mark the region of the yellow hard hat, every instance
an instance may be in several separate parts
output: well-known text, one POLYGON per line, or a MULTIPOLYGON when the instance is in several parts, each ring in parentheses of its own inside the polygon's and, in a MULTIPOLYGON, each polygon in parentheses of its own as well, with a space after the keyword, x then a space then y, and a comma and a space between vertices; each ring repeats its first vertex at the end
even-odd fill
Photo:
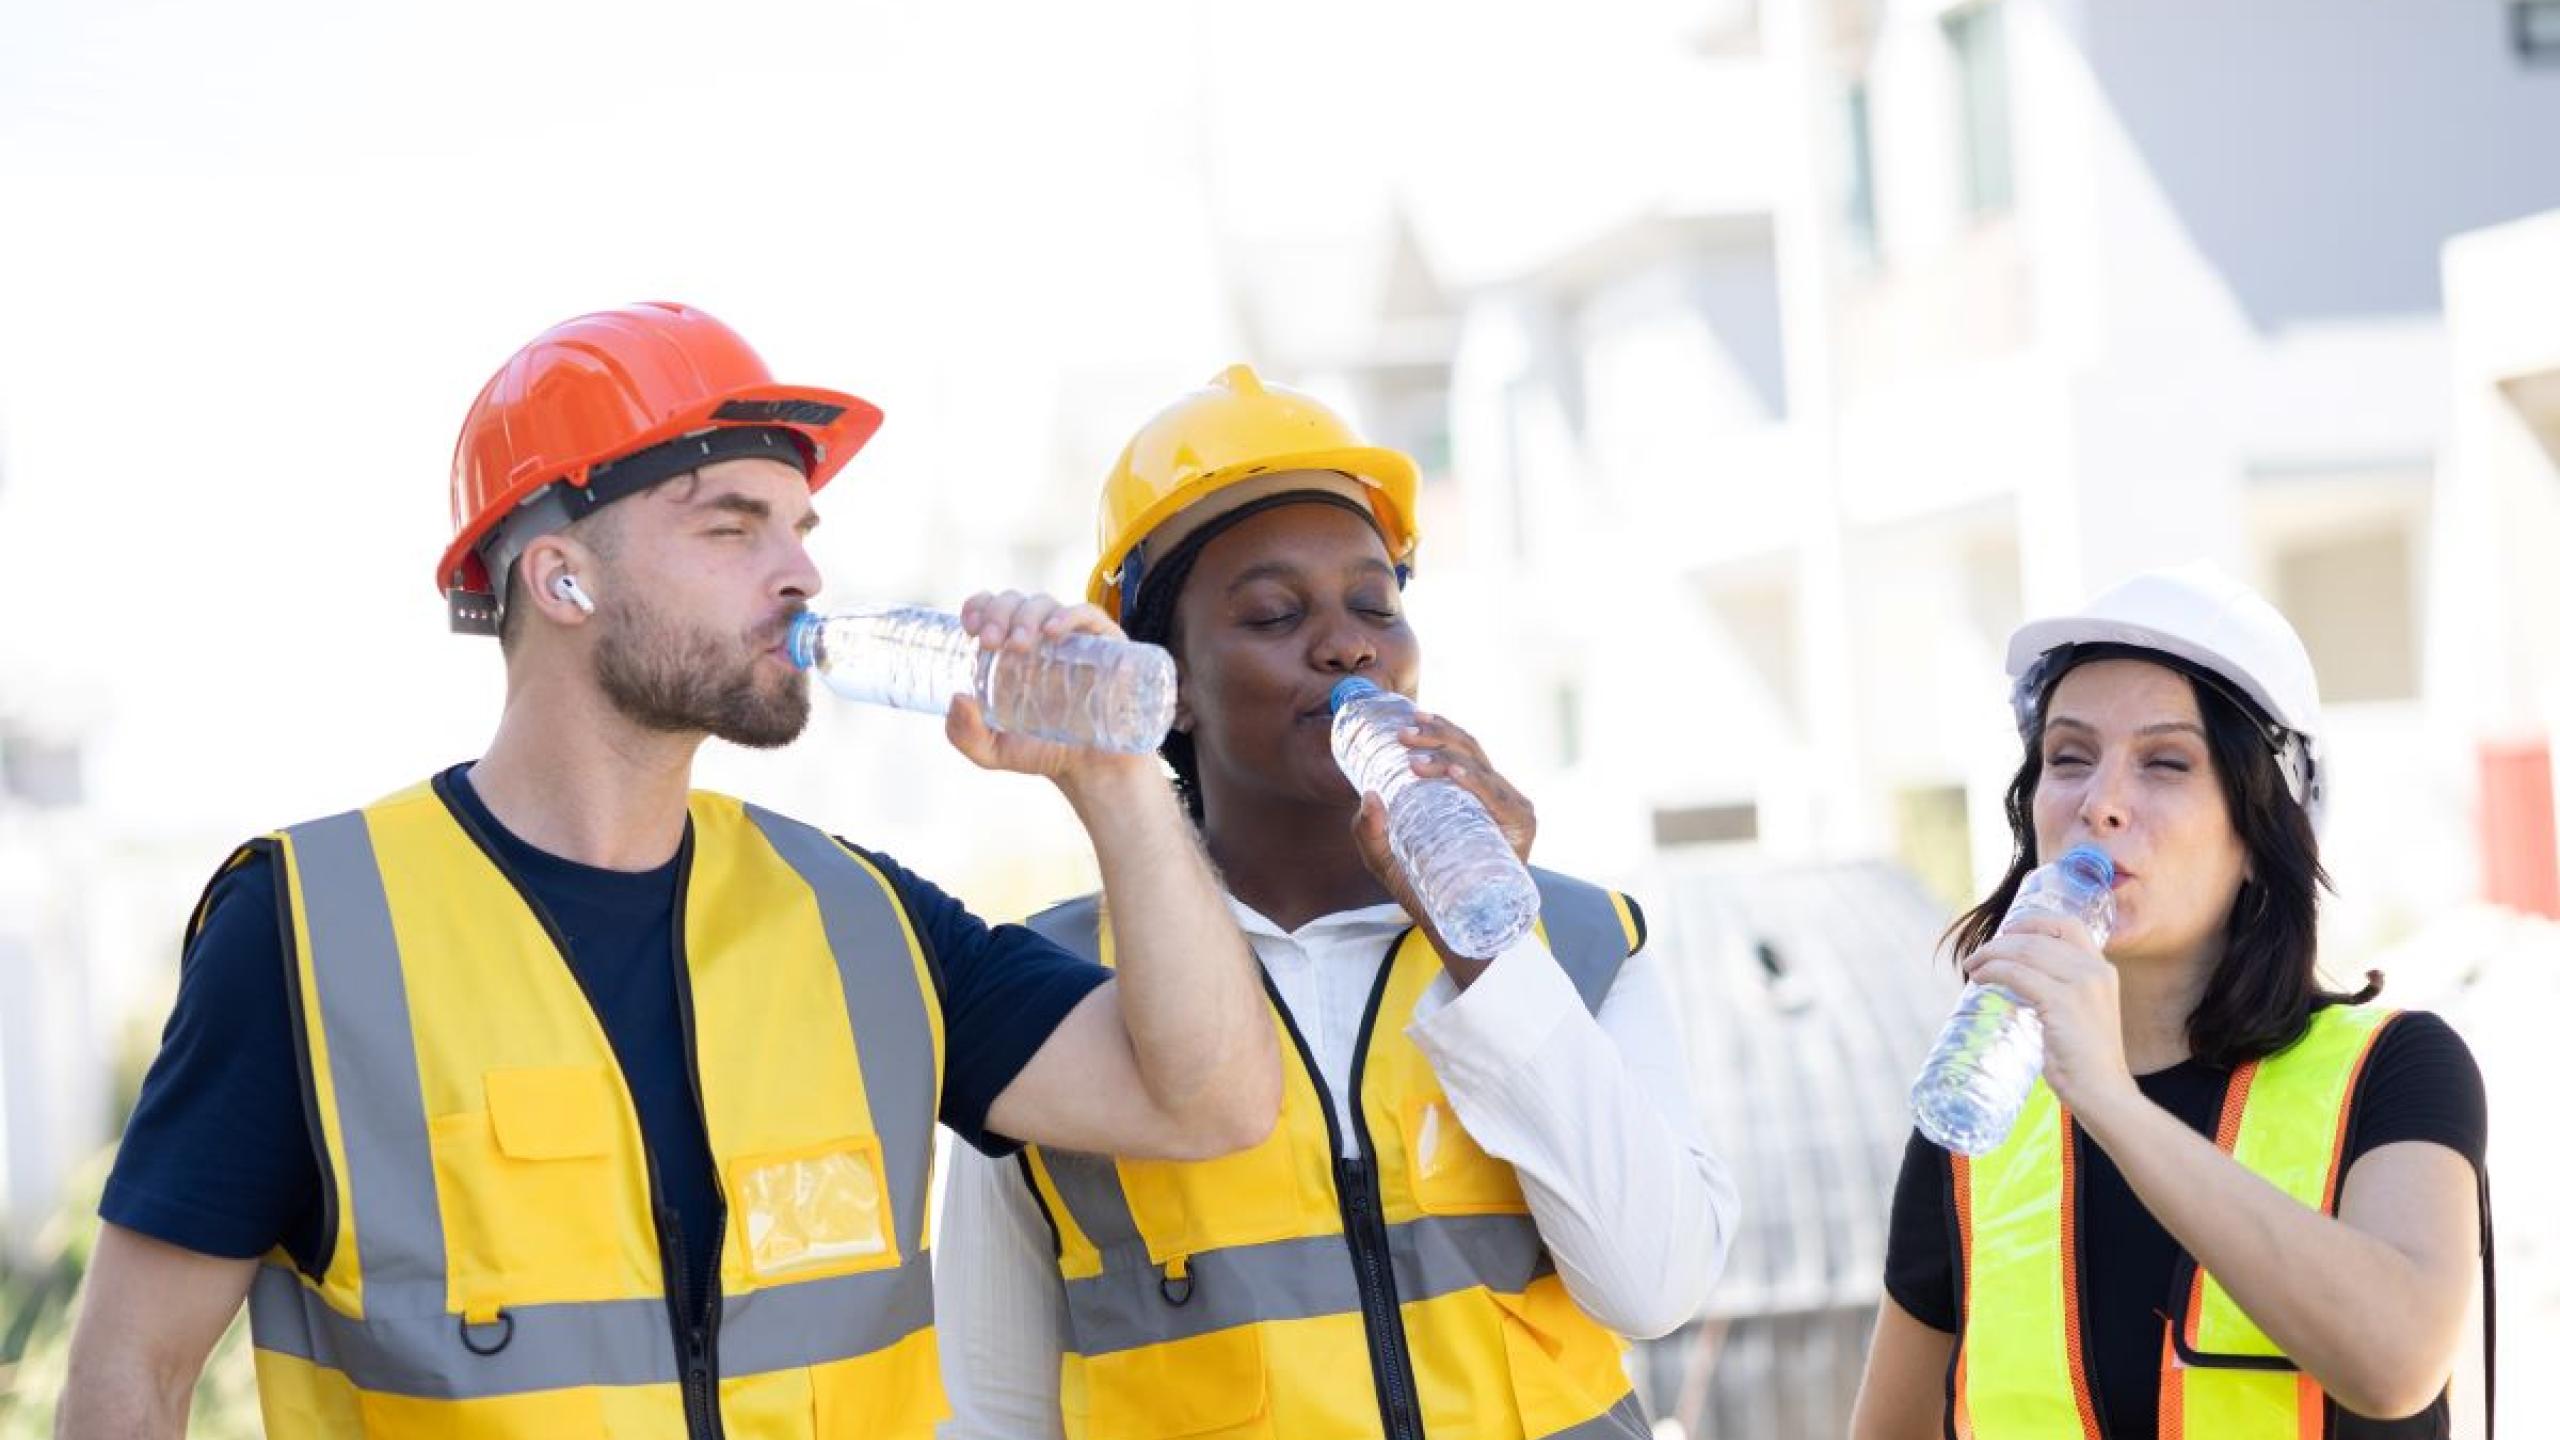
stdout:
POLYGON ((1127 563, 1170 520, 1260 477, 1305 471, 1336 472, 1352 480, 1379 524, 1392 560, 1400 569, 1409 565, 1416 547, 1417 466, 1396 450, 1367 445, 1341 416, 1308 395, 1283 387, 1264 385, 1249 366, 1238 363, 1148 420, 1125 447, 1101 491, 1097 521, 1099 556, 1088 583, 1088 598, 1117 619, 1144 566, 1127 563))

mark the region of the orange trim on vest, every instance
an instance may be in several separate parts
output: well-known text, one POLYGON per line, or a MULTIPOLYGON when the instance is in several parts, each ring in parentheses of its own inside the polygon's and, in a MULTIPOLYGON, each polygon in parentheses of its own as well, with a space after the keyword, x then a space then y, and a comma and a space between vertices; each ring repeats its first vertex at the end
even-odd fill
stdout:
MULTIPOLYGON (((2184 1387, 2172 1330, 2181 1330, 2188 1350, 2201 1350, 2200 1333, 2205 1273, 2199 1265, 2193 1271, 2182 1320, 2164 1328, 2159 1407, 2161 1440, 2185 1440, 2183 1407, 2184 1387)), ((2339 1110, 2323 1192, 2323 1213, 2335 1216, 2343 1177, 2343 1157, 2363 1071, 2388 1023, 2388 1019, 2366 1036, 2351 1065, 2339 1110)), ((2246 1106, 2262 1062, 2254 1060, 2237 1067, 2228 1085, 2213 1139, 2218 1150, 2234 1156, 2246 1106)), ((2325 1391, 2308 1372, 2296 1371, 2298 1440, 2325 1440, 2329 1405, 2325 1391)))
POLYGON ((2169 1326, 2164 1324, 2162 1334, 2160 1372, 2164 1378, 2159 1394, 2157 1433, 2159 1440, 2185 1440, 2184 1387, 2173 1380, 2179 1364, 2169 1326))
POLYGON ((2076 1405, 2084 1440, 2102 1440, 2086 1371, 2083 1330, 2080 1313, 2077 1197, 2078 1145, 2069 1108, 2060 1105, 2061 1206, 2061 1255, 2066 1351, 2076 1405))
MULTIPOLYGON (((2212 1141, 2223 1154, 2234 1154, 2246 1104, 2261 1062, 2253 1060, 2238 1066, 2228 1084, 2212 1141)), ((2204 1272, 2199 1265, 2192 1275, 2183 1317, 2184 1341, 2190 1350, 2199 1349, 2204 1272)), ((2173 1393, 2181 1405, 2184 1395, 2177 1378, 2174 1352, 2162 1368, 2161 1411, 2164 1417, 2170 1413, 2173 1393)), ((2171 1434, 2164 1419, 2163 1436, 2171 1434)))
POLYGON ((1975 1248, 1972 1228, 1970 1170, 1969 1156, 1949 1153, 1959 1237, 1959 1259, 1964 1281, 1951 1401, 1952 1427, 1957 1440, 1975 1440, 1966 1398, 1966 1349, 1961 1338, 1969 1332, 1974 1291, 1972 1260, 1975 1248))
POLYGON ((2333 1216, 2337 1213, 2344 1168, 2343 1156, 2363 1072, 2390 1021, 2386 1020, 2374 1028, 2357 1054, 2349 1073, 2344 1092, 2345 1103, 2341 1104, 2324 1193, 2323 1211, 2333 1216))

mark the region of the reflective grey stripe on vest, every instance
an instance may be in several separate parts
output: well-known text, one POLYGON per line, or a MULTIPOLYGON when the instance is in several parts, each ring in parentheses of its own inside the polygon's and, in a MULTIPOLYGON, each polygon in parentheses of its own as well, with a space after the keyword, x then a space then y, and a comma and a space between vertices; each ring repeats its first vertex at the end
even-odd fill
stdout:
MULTIPOLYGON (((335 1312, 291 1271, 269 1263, 258 1268, 248 1303, 258 1347, 339 1371, 369 1391, 443 1400, 476 1399, 572 1386, 627 1386, 676 1383, 680 1377, 663 1299, 508 1307, 509 1322, 472 1329, 472 1338, 486 1349, 504 1334, 507 1344, 484 1357, 459 1344, 458 1321, 449 1314, 369 1315, 361 1321, 335 1312)), ((735 1375, 797 1369, 884 1349, 919 1329, 916 1316, 930 1317, 930 1257, 917 1255, 898 1268, 804 1283, 724 1299, 720 1345, 724 1373, 735 1375)))
POLYGON ((1123 1264, 1146 1264, 1146 1245, 1130 1211, 1112 1159, 1080 1152, 1041 1150, 1037 1152, 1075 1226, 1100 1253, 1106 1270, 1123 1264))
POLYGON ((1089 963, 1100 964, 1101 897, 1098 893, 1067 901, 1031 917, 1025 921, 1026 927, 1089 963))
POLYGON ((1641 1407, 1631 1390, 1605 1413, 1590 1420, 1559 1431, 1553 1431, 1533 1440, 1649 1440, 1653 1432, 1645 1421, 1641 1407))
MULTIPOLYGON (((400 957, 375 852, 361 811, 289 829, 291 866, 299 882, 340 1128, 367 1315, 361 1321, 338 1313, 289 1270, 264 1265, 251 1288, 253 1343, 341 1371, 361 1389, 433 1398, 464 1398, 575 1386, 662 1383, 676 1378, 669 1314, 663 1298, 507 1307, 513 1326, 474 1327, 467 1337, 447 1305, 443 1234, 400 957)), ((760 833, 813 889, 845 994, 906 1259, 900 1268, 767 1289, 723 1300, 723 1371, 749 1375, 868 1354, 932 1324, 930 1268, 922 1231, 936 1089, 931 1034, 897 902, 880 881, 819 831, 749 807, 760 833)))
POLYGON ((441 1316, 447 1312, 444 1240, 405 982, 380 871, 364 814, 352 811, 285 831, 312 952, 307 958, 317 997, 348 1174, 346 1179, 367 1310, 388 1315, 441 1316))
MULTIPOLYGON (((1082 1354, 1106 1353, 1179 1339, 1243 1323, 1359 1312, 1360 1302, 1344 1238, 1337 1234, 1215 1250, 1187 1257, 1190 1297, 1179 1307, 1166 1300, 1111 1159, 1043 1148, 1038 1152, 1069 1218, 1101 1254, 1103 1274, 1066 1282, 1072 1344, 1082 1354)), ((1514 1293, 1553 1268, 1532 1220, 1527 1216, 1423 1217, 1387 1228, 1399 1299, 1408 1303, 1482 1285, 1514 1293)), ((1610 892, 1550 871, 1535 870, 1550 947, 1586 1005, 1596 1012, 1631 951, 1610 892)), ((1092 961, 1101 954, 1101 897, 1086 895, 1033 916, 1026 925, 1072 953, 1092 961)))
MULTIPOLYGON (((1147 1265, 1145 1243, 1130 1212, 1112 1158, 1034 1146, 1040 1162, 1047 1169, 1076 1228, 1101 1252, 1106 1277, 1123 1269, 1147 1265)), ((1101 963, 1101 896, 1094 894, 1071 900, 1028 918, 1026 927, 1088 963, 1101 963)), ((1047 1201, 1034 1189, 1033 1200, 1045 1210, 1047 1201)))
MULTIPOLYGON (((932 1032, 898 900, 881 880, 822 831, 748 804, 744 811, 775 850, 810 885, 819 906, 823 928, 837 963, 872 1118, 886 1165, 901 1254, 912 1258, 924 1254, 924 1222, 933 1130, 938 1102, 932 1032)), ((929 1298, 912 1329, 931 1322, 929 1298)))
MULTIPOLYGON (((1096 1355, 1166 1343, 1242 1324, 1361 1313, 1361 1303, 1347 1242, 1339 1233, 1201 1252, 1187 1258, 1190 1292, 1179 1306, 1166 1299, 1162 1274, 1141 1249, 1111 1261, 1099 1276, 1065 1282, 1071 1347, 1077 1354, 1096 1355)), ((1407 1305, 1482 1285, 1515 1294, 1552 1268, 1532 1219, 1525 1215, 1425 1217, 1386 1228, 1397 1296, 1407 1305)))
POLYGON ((248 1301, 256 1347, 342 1372, 362 1390, 435 1399, 469 1399, 574 1386, 673 1383, 678 1373, 664 1299, 508 1307, 514 1331, 504 1322, 471 1330, 473 1342, 496 1353, 483 1356, 466 1347, 457 1317, 442 1311, 394 1313, 370 1307, 364 1320, 346 1317, 327 1305, 292 1272, 272 1264, 260 1266, 248 1301))
POLYGON ((1541 919, 1551 951, 1575 987, 1587 1010, 1596 1015, 1631 951, 1625 929, 1609 891, 1560 874, 1532 867, 1532 875, 1541 896, 1541 919))

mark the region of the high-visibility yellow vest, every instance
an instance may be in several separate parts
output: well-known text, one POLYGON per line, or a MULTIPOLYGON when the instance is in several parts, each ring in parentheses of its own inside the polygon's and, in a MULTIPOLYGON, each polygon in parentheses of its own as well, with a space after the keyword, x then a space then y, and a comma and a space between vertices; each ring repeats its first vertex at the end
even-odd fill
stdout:
MULTIPOLYGON (((2039 1082, 2006 1142, 1981 1158, 1953 1157, 1954 1194, 1962 1256, 1963 1327, 1954 1364, 1952 1431, 1965 1440, 2099 1440, 2101 1434, 2084 1365, 2077 1206, 2079 1154, 2067 1109, 2039 1082)), ((2352 1106, 2364 1062, 2395 1011, 2331 1004, 2314 1012, 2306 1033, 2284 1051, 2238 1067, 2229 1081, 2214 1141, 2221 1149, 2301 1204, 2334 1215, 2352 1106)), ((2330 1403, 2318 1384, 2291 1363, 2209 1274, 2185 1259, 2173 1287, 2180 1306, 2164 1342, 2159 1403, 2161 1440, 2299 1440, 2324 1434, 2330 1403)))
MULTIPOLYGON (((1513 1170, 1471 1139, 1406 1026, 1441 962, 1419 931, 1406 931, 1379 972, 1353 1066, 1358 1159, 1343 1159, 1335 1111, 1310 1053, 1275 991, 1269 1008, 1285 1055, 1285 1099, 1272 1135, 1257 1147, 1202 1163, 1116 1159, 1032 1147, 1021 1167, 1055 1233, 1069 1325, 1060 1378, 1064 1428, 1072 1440, 1416 1440, 1425 1434, 1487 1440, 1641 1440, 1647 1433, 1622 1362, 1623 1343, 1578 1308, 1555 1273, 1513 1170)), ((1640 937, 1622 896, 1539 871, 1545 937, 1593 1011, 1640 937)), ((1032 927, 1069 949, 1109 965, 1113 938, 1097 900, 1089 897, 1034 917, 1032 927)))
POLYGON ((723 796, 694 794, 676 912, 692 1074, 727 1210, 706 1364, 688 1367, 638 1114, 613 1051, 548 922, 499 866, 494 848, 433 783, 251 843, 277 861, 308 1111, 323 1157, 325 1255, 309 1275, 277 1253, 257 1270, 249 1305, 266 1434, 279 1440, 366 1435, 374 1440, 864 1436, 922 1440, 942 1413, 923 1222, 944 1044, 925 956, 891 885, 870 863, 821 832, 723 796))

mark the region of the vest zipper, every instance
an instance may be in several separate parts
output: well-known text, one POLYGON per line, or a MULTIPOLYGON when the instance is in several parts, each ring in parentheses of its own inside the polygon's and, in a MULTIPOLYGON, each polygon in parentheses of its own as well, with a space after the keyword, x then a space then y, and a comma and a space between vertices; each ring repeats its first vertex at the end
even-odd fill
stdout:
POLYGON ((1335 1168, 1345 1221, 1345 1232, 1353 1253, 1383 1421, 1390 1440, 1419 1440, 1423 1433, 1392 1270, 1391 1256, 1374 1174, 1365 1159, 1338 1159, 1335 1168))
POLYGON ((1360 1100, 1360 1087, 1371 1034, 1399 952, 1410 929, 1390 943, 1364 1013, 1351 1072, 1352 1119, 1358 1154, 1344 1158, 1339 1117, 1315 1057, 1266 971, 1262 980, 1318 1097, 1329 1140, 1339 1207, 1359 1295, 1386 1440, 1423 1440, 1424 1433, 1414 1375, 1392 1270, 1392 1259, 1377 1180, 1369 1159, 1374 1152, 1360 1100))
MULTIPOLYGON (((667 1286, 667 1300, 672 1332, 676 1336, 681 1375, 680 1384, 688 1436, 697 1440, 720 1435, 713 1366, 705 1327, 694 1320, 697 1302, 688 1280, 667 1286)), ((672 1208, 657 1208, 656 1217, 662 1251, 669 1257, 668 1268, 676 1276, 690 1276, 680 1218, 672 1208)))
MULTIPOLYGON (((643 1135, 641 1144, 652 1218, 661 1252, 662 1284, 670 1314, 670 1339, 681 1373, 689 1440, 724 1440, 716 1402, 716 1334, 708 1336, 683 1312, 692 1295, 680 1225, 666 1199, 657 1159, 643 1135)), ((569 946, 555 919, 509 867, 498 848, 452 796, 441 773, 430 782, 452 818, 506 880, 539 923, 585 1001, 619 1069, 622 1061, 609 1032, 604 1032, 601 1008, 586 980, 571 960, 569 946)), ((689 818, 679 852, 673 947, 679 972, 678 1001, 686 1048, 689 1079, 694 1080, 699 1106, 698 1073, 693 1065, 689 984, 685 983, 683 948, 684 901, 690 874, 692 834, 689 818)), ((718 1278, 716 1265, 706 1306, 716 1331, 718 1278)))
MULTIPOLYGON (((725 1251, 727 1198, 716 1160, 712 1169, 716 1206, 706 1295, 700 1298, 689 1333, 694 1361, 688 1368, 688 1430, 698 1440, 722 1440, 724 1431, 717 1401, 718 1343, 722 1311, 721 1268, 725 1251)), ((685 944, 686 906, 691 854, 689 827, 680 861, 672 933, 675 990, 688 1089, 708 1148, 711 1134, 702 1091, 688 958, 685 944)))

